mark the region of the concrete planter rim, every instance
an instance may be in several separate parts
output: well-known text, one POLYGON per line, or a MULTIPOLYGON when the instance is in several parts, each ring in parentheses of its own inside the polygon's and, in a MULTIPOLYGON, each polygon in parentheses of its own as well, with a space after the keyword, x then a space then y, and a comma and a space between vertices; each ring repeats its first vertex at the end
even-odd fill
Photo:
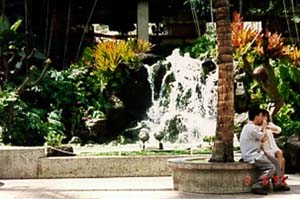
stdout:
POLYGON ((201 170, 246 170, 248 169, 251 170, 255 168, 256 167, 252 164, 241 162, 195 162, 198 160, 207 160, 207 158, 203 157, 183 157, 179 158, 174 158, 168 159, 167 163, 170 168, 175 169, 181 169, 192 170, 196 169, 201 170))
POLYGON ((244 182, 247 177, 255 178, 255 166, 252 164, 241 162, 230 162, 226 163, 222 162, 213 162, 203 161, 209 159, 204 157, 193 157, 191 158, 182 158, 168 159, 167 164, 172 169, 173 183, 174 190, 185 191, 183 192, 204 193, 221 194, 228 193, 243 193, 252 191, 250 186, 244 182))

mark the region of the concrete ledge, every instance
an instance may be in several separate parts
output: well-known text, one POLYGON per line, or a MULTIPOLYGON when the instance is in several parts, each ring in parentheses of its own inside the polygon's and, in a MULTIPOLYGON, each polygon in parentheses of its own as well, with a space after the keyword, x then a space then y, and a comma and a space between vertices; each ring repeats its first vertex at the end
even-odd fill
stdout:
POLYGON ((187 192, 204 193, 243 193, 251 191, 251 184, 246 183, 247 179, 251 178, 253 180, 256 176, 256 171, 254 165, 246 163, 237 162, 229 163, 215 163, 207 162, 200 157, 196 158, 180 158, 172 159, 168 160, 168 166, 172 169, 173 181, 174 189, 187 192))
POLYGON ((176 157, 187 157, 185 156, 164 155, 154 156, 96 156, 46 157, 44 147, 0 147, 0 179, 47 178, 75 178, 108 177, 133 177, 142 176, 146 177, 155 176, 172 176, 172 170, 167 165, 168 159, 176 157))
POLYGON ((1 147, 0 150, 0 178, 5 179, 14 179, 19 178, 17 179, 30 178, 38 178, 38 172, 37 174, 38 167, 37 163, 39 158, 43 157, 45 156, 45 152, 43 147, 1 147))
POLYGON ((152 176, 171 176, 171 169, 167 165, 167 160, 175 156, 119 156, 105 157, 89 156, 85 157, 81 156, 77 156, 75 157, 54 157, 42 158, 38 160, 38 178, 82 178, 89 177, 87 178, 100 177, 130 177, 145 176, 143 177, 152 176))

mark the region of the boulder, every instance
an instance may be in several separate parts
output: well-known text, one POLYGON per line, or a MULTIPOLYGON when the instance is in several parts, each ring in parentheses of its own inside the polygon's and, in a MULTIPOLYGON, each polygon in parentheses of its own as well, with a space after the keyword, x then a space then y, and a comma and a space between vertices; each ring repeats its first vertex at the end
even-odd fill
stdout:
POLYGON ((290 174, 295 173, 299 173, 300 171, 300 142, 299 135, 295 134, 294 134, 290 136, 285 144, 284 143, 283 151, 286 162, 286 173, 290 174))

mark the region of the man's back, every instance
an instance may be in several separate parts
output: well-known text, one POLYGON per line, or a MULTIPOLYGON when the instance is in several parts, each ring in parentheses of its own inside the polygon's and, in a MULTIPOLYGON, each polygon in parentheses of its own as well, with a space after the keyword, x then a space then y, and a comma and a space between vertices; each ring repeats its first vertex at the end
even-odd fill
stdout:
POLYGON ((259 127, 254 124, 253 122, 249 121, 243 128, 240 137, 240 147, 242 155, 242 157, 245 162, 254 163, 254 160, 259 157, 264 154, 263 153, 260 149, 261 140, 264 136, 264 134, 260 131, 259 127))

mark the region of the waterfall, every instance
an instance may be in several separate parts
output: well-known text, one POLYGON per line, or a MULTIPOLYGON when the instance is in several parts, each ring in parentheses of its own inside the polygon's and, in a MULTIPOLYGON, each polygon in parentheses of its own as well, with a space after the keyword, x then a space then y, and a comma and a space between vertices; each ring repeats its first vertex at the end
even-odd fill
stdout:
POLYGON ((164 135, 162 142, 194 144, 202 144, 202 136, 207 135, 214 135, 216 124, 217 85, 217 74, 216 69, 211 71, 206 74, 203 68, 203 61, 191 58, 188 54, 181 55, 179 49, 175 49, 166 59, 150 66, 146 66, 148 71, 148 80, 150 83, 152 91, 152 105, 147 111, 147 118, 142 122, 149 131, 150 136, 149 143, 155 143, 159 142, 153 137, 156 132, 164 135), (159 71, 164 71, 163 75, 159 75, 159 71))

